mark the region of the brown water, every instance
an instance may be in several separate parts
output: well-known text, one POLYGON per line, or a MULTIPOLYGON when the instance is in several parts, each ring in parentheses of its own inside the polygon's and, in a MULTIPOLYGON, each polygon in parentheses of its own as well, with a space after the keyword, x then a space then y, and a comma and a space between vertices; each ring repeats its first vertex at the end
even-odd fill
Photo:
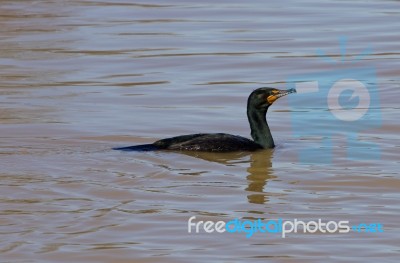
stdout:
MULTIPOLYGON (((152 1, 143 2, 95 0, 47 1, 22 1, 1 0, 0 5, 0 132, 1 188, 0 211, 0 262, 314 262, 397 262, 400 257, 399 204, 400 197, 398 104, 400 80, 400 14, 398 1, 383 1, 287 0, 270 3, 266 1, 152 1), (345 154, 348 146, 342 133, 333 138, 333 158, 331 164, 301 163, 298 152, 309 146, 321 147, 318 140, 295 138, 290 116, 292 110, 286 98, 280 100, 269 110, 268 119, 278 148, 254 153, 213 154, 201 153, 191 155, 168 152, 126 153, 111 150, 112 147, 148 143, 164 137, 197 132, 227 132, 249 137, 245 108, 248 93, 260 86, 284 88, 286 79, 294 75, 330 70, 331 66, 315 55, 318 48, 335 58, 340 55, 339 36, 348 36, 347 59, 351 60, 370 45, 374 53, 362 59, 360 65, 374 66, 377 71, 382 127, 362 133, 380 147, 381 158, 365 161, 349 161, 345 154), (285 240, 276 234, 257 234, 247 239, 243 233, 187 234, 187 220, 194 215, 197 220, 268 219, 303 220, 348 220, 353 223, 382 223, 384 233, 313 234, 305 233, 290 234, 285 240)), ((323 129, 306 122, 301 129, 324 133, 323 129)), ((304 115, 318 110, 307 106, 305 100, 304 115)), ((355 148, 360 155, 369 148, 355 148)))

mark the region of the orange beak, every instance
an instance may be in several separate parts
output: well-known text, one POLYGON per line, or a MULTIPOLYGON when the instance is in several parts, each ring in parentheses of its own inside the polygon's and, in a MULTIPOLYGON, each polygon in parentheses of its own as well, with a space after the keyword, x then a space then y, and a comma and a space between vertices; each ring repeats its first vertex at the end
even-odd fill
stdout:
POLYGON ((278 98, 285 96, 292 93, 296 93, 296 91, 295 89, 283 90, 279 90, 277 89, 272 91, 273 94, 267 97, 267 101, 269 104, 273 104, 278 98))

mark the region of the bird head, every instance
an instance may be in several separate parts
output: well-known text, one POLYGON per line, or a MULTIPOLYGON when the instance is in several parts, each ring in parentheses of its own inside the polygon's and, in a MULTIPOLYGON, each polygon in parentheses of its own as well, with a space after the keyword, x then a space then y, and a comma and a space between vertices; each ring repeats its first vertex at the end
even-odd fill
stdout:
POLYGON ((289 94, 293 93, 297 93, 295 89, 283 90, 276 89, 276 88, 263 87, 255 90, 250 94, 248 101, 248 105, 257 109, 265 109, 265 110, 274 103, 277 99, 289 94))

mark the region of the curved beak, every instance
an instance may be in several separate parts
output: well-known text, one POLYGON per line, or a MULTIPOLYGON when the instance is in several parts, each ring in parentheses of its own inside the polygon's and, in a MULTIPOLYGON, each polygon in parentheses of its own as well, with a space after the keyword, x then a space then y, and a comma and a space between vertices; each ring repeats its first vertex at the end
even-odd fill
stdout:
POLYGON ((268 96, 267 99, 268 103, 272 104, 274 102, 279 98, 287 95, 292 93, 296 93, 297 92, 296 89, 292 88, 293 89, 283 90, 279 90, 277 89, 272 91, 273 95, 268 96))

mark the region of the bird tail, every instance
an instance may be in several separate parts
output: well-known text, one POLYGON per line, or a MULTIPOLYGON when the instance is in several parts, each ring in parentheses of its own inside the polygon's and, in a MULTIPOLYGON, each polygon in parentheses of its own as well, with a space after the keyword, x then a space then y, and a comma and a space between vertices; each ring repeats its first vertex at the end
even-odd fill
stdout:
POLYGON ((153 144, 142 144, 144 145, 139 145, 124 147, 113 148, 113 150, 130 151, 136 151, 140 152, 145 151, 153 151, 158 150, 161 148, 153 144))

